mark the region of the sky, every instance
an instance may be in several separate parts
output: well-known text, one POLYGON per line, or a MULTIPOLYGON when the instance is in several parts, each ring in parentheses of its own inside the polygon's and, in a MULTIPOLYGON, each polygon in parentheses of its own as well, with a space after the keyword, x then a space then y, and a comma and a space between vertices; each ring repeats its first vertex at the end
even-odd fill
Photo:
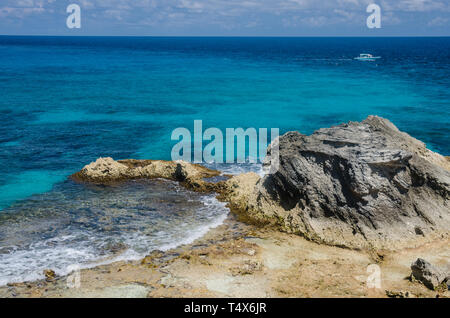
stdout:
POLYGON ((122 36, 126 35, 141 36, 450 36, 450 0, 0 0, 0 35, 95 35, 122 36), (381 28, 367 28, 366 21, 368 15, 366 9, 369 3, 379 4, 381 11, 381 28), (81 28, 68 29, 65 21, 69 15, 66 11, 69 4, 78 4, 81 9, 81 28))

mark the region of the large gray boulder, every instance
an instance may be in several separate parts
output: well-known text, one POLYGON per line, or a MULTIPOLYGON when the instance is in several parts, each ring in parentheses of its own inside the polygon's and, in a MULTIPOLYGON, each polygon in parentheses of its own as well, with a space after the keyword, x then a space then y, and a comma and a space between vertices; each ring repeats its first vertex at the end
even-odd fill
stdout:
MULTIPOLYGON (((274 223, 286 231, 299 234, 314 240, 334 245, 356 248, 379 248, 392 249, 417 245, 436 238, 448 237, 450 229, 450 163, 448 159, 427 149, 424 143, 399 130, 388 120, 375 116, 370 116, 362 122, 351 122, 334 127, 321 129, 309 136, 296 132, 289 132, 279 138, 279 169, 276 173, 266 175, 258 182, 246 208, 248 216, 258 221, 274 223)), ((269 147, 267 163, 277 155, 269 147)))
POLYGON ((423 259, 419 258, 414 262, 412 263, 411 268, 412 272, 412 276, 417 280, 421 282, 430 289, 434 290, 438 287, 444 282, 446 278, 446 274, 441 270, 423 259))

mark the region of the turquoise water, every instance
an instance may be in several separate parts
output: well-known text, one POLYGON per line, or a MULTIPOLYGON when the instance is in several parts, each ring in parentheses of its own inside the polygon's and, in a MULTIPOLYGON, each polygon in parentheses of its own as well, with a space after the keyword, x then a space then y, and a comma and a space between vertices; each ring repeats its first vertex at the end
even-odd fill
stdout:
POLYGON ((450 38, 98 38, 0 37, 0 116, 2 123, 0 132, 0 209, 32 194, 48 191, 52 186, 97 157, 170 159, 170 152, 174 142, 170 140, 171 131, 177 127, 193 128, 193 119, 202 119, 204 127, 231 127, 280 128, 281 132, 292 130, 310 133, 316 129, 351 120, 361 120, 371 113, 387 117, 401 129, 422 140, 432 149, 448 155, 450 151, 448 140, 450 111, 450 38), (370 52, 383 58, 375 63, 359 62, 351 59, 362 52, 370 52))
POLYGON ((171 131, 177 127, 193 128, 193 119, 202 119, 204 127, 231 127, 280 128, 281 132, 295 129, 307 134, 319 128, 351 120, 360 120, 371 114, 386 116, 403 130, 424 141, 431 149, 450 155, 450 147, 448 143, 450 110, 450 38, 100 38, 0 37, 0 116, 2 120, 0 142, 0 209, 32 194, 48 191, 52 186, 97 157, 170 159, 170 151, 174 143, 170 139, 171 131), (351 60, 361 52, 370 52, 383 58, 375 63, 365 63, 351 60))
MULTIPOLYGON (((317 129, 352 120, 361 120, 372 114, 388 118, 402 130, 423 141, 433 150, 450 156, 450 38, 154 38, 0 37, 0 204, 1 226, 13 225, 12 215, 26 215, 23 210, 52 210, 45 202, 54 197, 60 198, 55 203, 68 209, 57 211, 59 216, 74 212, 75 207, 65 204, 76 199, 85 189, 68 181, 66 177, 100 156, 110 156, 116 159, 129 158, 168 159, 175 142, 170 139, 172 130, 178 127, 193 129, 193 120, 203 119, 203 127, 234 128, 279 128, 281 133, 294 129, 307 134, 317 129), (353 57, 366 52, 383 57, 375 62, 354 61, 353 57)), ((16 263, 20 255, 44 255, 48 249, 43 247, 37 253, 29 249, 29 240, 49 239, 45 229, 30 237, 22 232, 22 244, 6 252, 16 263)), ((11 244, 11 237, 0 234, 0 251, 11 244)), ((30 214, 31 223, 47 222, 30 214)), ((93 237, 100 238, 106 233, 98 228, 93 237)), ((104 189, 105 196, 115 194, 114 189, 104 189)), ((52 239, 62 238, 59 230, 54 232, 52 239)), ((38 271, 47 265, 39 263, 33 270, 38 271)), ((71 240, 63 241, 64 245, 73 247, 71 240)), ((239 165, 222 169, 240 170, 239 165)), ((114 208, 104 206, 105 212, 114 208)))

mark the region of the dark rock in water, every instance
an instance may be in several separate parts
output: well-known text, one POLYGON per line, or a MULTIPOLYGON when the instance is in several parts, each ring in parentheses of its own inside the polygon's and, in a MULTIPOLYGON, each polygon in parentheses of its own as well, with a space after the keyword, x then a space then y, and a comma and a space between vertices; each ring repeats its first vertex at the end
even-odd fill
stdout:
POLYGON ((56 274, 53 270, 47 269, 43 271, 44 277, 45 275, 45 280, 48 282, 54 281, 56 278, 56 274))
POLYGON ((445 281, 445 275, 442 271, 423 259, 419 258, 411 265, 412 275, 415 279, 423 283, 427 287, 434 290, 445 281))
MULTIPOLYGON (((334 127, 321 129, 309 136, 294 132, 287 133, 279 138, 279 169, 276 173, 267 175, 259 181, 254 194, 254 202, 249 201, 246 213, 255 220, 275 223, 286 231, 296 233, 320 242, 357 248, 379 248, 394 249, 448 235, 450 230, 450 160, 427 149, 424 143, 399 130, 388 120, 373 115, 361 122, 351 122, 334 127)), ((275 155, 269 146, 267 162, 274 162, 275 155)))

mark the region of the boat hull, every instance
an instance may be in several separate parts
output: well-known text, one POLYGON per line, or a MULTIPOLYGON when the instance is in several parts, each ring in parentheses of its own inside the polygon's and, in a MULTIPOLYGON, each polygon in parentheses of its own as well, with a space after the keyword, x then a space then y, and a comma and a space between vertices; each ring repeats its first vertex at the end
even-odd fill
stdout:
POLYGON ((367 58, 357 57, 353 59, 356 59, 354 60, 365 61, 374 61, 381 58, 382 57, 373 57, 367 58))

